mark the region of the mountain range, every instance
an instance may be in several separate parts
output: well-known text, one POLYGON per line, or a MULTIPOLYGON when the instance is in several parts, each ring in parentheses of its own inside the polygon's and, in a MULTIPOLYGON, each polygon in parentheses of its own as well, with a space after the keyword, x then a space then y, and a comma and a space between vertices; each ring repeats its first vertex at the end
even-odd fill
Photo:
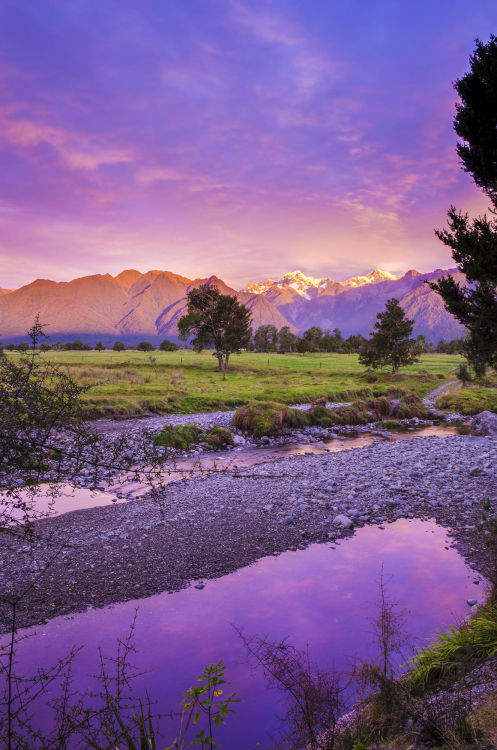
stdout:
POLYGON ((456 269, 440 270, 422 274, 412 269, 400 277, 377 269, 366 275, 353 277, 341 282, 326 278, 313 278, 297 270, 286 274, 280 279, 248 284, 240 292, 228 286, 216 276, 194 280, 166 271, 151 271, 144 273, 134 270, 126 270, 116 276, 98 274, 61 282, 40 279, 14 290, 0 289, 0 332, 4 341, 22 339, 37 313, 52 340, 66 341, 78 337, 91 343, 100 339, 107 345, 118 338, 129 344, 145 339, 156 343, 164 338, 178 339, 177 322, 186 310, 186 295, 189 289, 205 284, 216 286, 221 293, 234 295, 251 310, 254 331, 261 324, 272 324, 278 328, 287 325, 297 334, 314 325, 327 329, 339 328, 344 336, 357 333, 369 335, 377 314, 391 297, 396 297, 408 316, 415 320, 414 335, 423 334, 434 343, 463 335, 464 330, 456 320, 446 312, 442 300, 425 282, 449 274, 462 281, 464 277, 456 269))

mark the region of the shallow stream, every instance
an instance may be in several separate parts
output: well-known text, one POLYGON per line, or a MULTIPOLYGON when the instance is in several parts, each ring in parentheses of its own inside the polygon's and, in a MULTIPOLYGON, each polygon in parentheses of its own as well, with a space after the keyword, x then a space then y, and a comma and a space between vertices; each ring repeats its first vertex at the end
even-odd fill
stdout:
MULTIPOLYGON (((338 452, 361 448, 386 439, 370 433, 364 433, 354 437, 338 437, 330 441, 311 443, 292 443, 271 447, 260 447, 238 448, 231 451, 216 451, 193 457, 177 459, 173 462, 165 462, 165 468, 162 480, 165 484, 209 472, 248 467, 266 462, 298 455, 309 455, 338 452)), ((60 485, 60 492, 54 497, 38 493, 33 501, 37 510, 41 513, 48 513, 53 516, 76 510, 104 506, 120 502, 128 502, 149 491, 149 486, 135 482, 119 482, 109 486, 106 490, 93 490, 64 484, 60 485)), ((395 433, 388 439, 393 442, 430 436, 439 437, 446 437, 457 434, 456 427, 434 425, 426 428, 395 433)))

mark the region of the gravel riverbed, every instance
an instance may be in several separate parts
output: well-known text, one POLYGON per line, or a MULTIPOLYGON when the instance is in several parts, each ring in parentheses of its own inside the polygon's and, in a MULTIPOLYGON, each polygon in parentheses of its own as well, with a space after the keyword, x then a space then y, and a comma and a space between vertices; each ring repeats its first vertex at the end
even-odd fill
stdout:
MULTIPOLYGON (((325 455, 295 456, 240 469, 230 469, 201 478, 197 477, 176 482, 165 488, 160 507, 147 496, 125 504, 81 510, 37 522, 40 539, 34 548, 5 540, 0 549, 0 586, 2 593, 14 595, 32 582, 32 588, 17 606, 18 627, 40 623, 53 616, 178 589, 201 580, 206 586, 202 595, 208 595, 209 579, 227 574, 264 556, 303 547, 314 541, 332 542, 353 533, 353 528, 366 524, 382 525, 401 517, 433 518, 453 530, 453 540, 471 564, 484 575, 487 571, 485 533, 479 526, 485 500, 489 499, 491 512, 497 513, 497 439, 483 437, 457 436, 441 438, 431 436, 391 443, 379 440, 367 447, 325 455), (53 554, 55 544, 65 544, 64 550, 40 577, 44 564, 53 554)), ((7 629, 10 608, 0 605, 0 629, 7 629)))

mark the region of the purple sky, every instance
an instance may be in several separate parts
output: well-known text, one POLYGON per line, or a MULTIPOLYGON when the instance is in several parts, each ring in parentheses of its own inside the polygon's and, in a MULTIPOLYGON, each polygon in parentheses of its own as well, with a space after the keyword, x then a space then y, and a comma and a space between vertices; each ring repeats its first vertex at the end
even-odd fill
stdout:
POLYGON ((496 0, 404 0, 272 0, 1 0, 0 11, 0 287, 11 288, 41 277, 63 280, 90 273, 159 268, 194 277, 215 273, 236 286, 299 268, 309 274, 340 279, 378 267, 395 272, 414 267, 421 271, 453 265, 448 250, 433 236, 433 228, 443 226, 450 203, 474 213, 485 209, 484 198, 458 164, 452 127, 455 97, 451 83, 466 71, 476 36, 485 41, 497 30, 496 0))

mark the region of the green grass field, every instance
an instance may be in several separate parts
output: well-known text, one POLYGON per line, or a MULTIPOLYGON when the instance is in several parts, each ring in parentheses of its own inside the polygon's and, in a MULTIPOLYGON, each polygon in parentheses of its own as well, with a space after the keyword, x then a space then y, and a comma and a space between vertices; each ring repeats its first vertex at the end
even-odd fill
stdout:
POLYGON ((325 395, 329 400, 344 401, 385 393, 392 388, 408 390, 424 395, 445 381, 452 380, 461 357, 449 355, 425 355, 418 364, 403 369, 396 377, 387 372, 368 373, 359 365, 357 355, 341 354, 270 354, 244 353, 232 356, 226 382, 216 370, 216 362, 210 351, 197 354, 190 350, 175 352, 154 352, 150 354, 135 351, 119 352, 50 352, 40 355, 65 368, 79 384, 94 387, 84 396, 89 416, 120 415, 137 415, 145 413, 187 413, 235 408, 252 400, 270 400, 288 403, 304 403, 325 395))

